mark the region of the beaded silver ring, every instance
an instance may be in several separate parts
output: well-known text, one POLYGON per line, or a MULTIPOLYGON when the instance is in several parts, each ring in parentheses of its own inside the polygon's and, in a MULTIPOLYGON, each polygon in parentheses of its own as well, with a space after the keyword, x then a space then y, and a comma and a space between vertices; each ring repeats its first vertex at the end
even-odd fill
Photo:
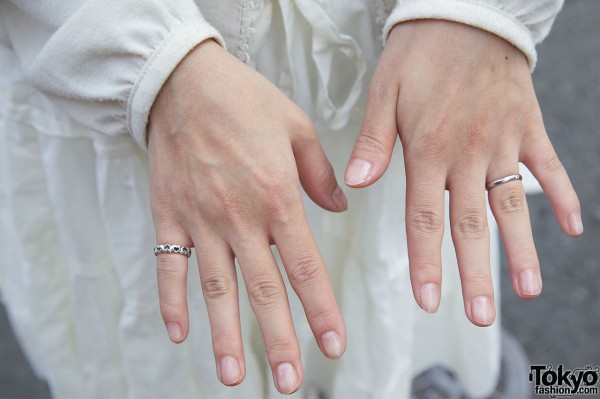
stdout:
POLYGON ((187 257, 187 258, 191 257, 191 247, 184 246, 175 244, 159 244, 154 247, 154 255, 157 256, 162 253, 171 253, 183 255, 187 257))

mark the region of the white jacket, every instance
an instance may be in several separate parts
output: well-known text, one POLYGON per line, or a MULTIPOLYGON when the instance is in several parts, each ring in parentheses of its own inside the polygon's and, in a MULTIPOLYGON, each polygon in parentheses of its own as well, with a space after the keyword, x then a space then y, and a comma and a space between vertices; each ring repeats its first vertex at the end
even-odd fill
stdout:
MULTIPOLYGON (((176 346, 169 343, 158 309, 152 249, 155 240, 149 208, 147 158, 132 138, 143 148, 147 114, 158 91, 178 62, 197 44, 211 36, 271 80, 315 119, 324 149, 338 174, 344 169, 360 125, 368 83, 388 31, 395 23, 416 18, 440 18, 463 22, 494 32, 524 51, 533 70, 536 58, 534 45, 546 35, 563 1, 551 0, 309 0, 0 0, 0 289, 14 327, 36 371, 47 380, 56 398, 65 399, 274 399, 283 397, 274 390, 259 333, 240 283, 240 297, 248 376, 238 388, 225 388, 216 380, 208 322, 200 291, 195 258, 190 258, 188 299, 192 327, 186 343, 176 346), (53 103, 30 88, 30 84, 45 93, 53 103), (55 108, 55 102, 80 125, 55 108), (334 68, 344 64, 344 74, 334 68)), ((453 244, 448 233, 442 242, 443 286, 441 307, 435 315, 424 314, 414 302, 410 285, 404 225, 404 176, 402 152, 398 147, 386 175, 371 188, 348 191, 349 210, 341 214, 327 213, 305 200, 306 215, 326 263, 346 323, 349 340, 346 355, 335 363, 320 355, 299 301, 290 290, 289 298, 305 367, 305 387, 315 384, 325 390, 331 399, 407 399, 413 375, 439 362, 452 369, 472 396, 486 396, 494 389, 500 354, 499 323, 484 329, 471 325, 465 318, 453 244)), ((498 282, 499 254, 497 230, 489 212, 492 272, 498 282)))
MULTIPOLYGON (((145 131, 149 110, 160 88, 180 60, 197 44, 208 38, 214 38, 246 62, 248 41, 254 30, 249 13, 269 0, 65 0, 58 2, 31 0, 1 0, 0 7, 2 28, 0 39, 15 51, 26 79, 60 105, 68 114, 87 127, 111 135, 129 132, 141 146, 145 146, 145 131)), ((385 22, 384 38, 395 23, 414 19, 433 18, 457 21, 490 31, 507 40, 526 54, 532 70, 536 62, 535 44, 545 37, 564 0, 399 0, 389 16, 389 1, 381 0, 281 0, 281 3, 294 3, 300 10, 313 9, 352 8, 351 2, 373 2, 379 21, 385 22)))

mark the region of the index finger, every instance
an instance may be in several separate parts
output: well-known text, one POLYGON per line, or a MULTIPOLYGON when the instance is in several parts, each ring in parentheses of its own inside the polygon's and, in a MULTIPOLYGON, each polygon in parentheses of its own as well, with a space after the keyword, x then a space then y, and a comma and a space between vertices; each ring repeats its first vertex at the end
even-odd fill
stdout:
POLYGON ((279 251, 290 282, 301 302, 314 335, 323 354, 330 358, 339 358, 345 352, 346 338, 345 326, 329 279, 328 273, 311 231, 302 212, 302 216, 297 217, 293 223, 287 223, 272 229, 272 238, 279 251))

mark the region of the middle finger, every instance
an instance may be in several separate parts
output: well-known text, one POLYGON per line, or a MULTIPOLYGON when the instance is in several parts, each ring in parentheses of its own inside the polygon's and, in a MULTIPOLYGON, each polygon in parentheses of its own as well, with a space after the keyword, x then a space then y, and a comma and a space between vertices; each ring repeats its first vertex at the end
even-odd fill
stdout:
POLYGON ((211 330, 213 349, 215 355, 217 375, 220 381, 224 384, 230 386, 239 384, 245 376, 245 365, 240 320, 236 271, 233 254, 228 244, 215 234, 206 229, 194 241, 196 245, 196 252, 202 289, 208 313, 211 330))
POLYGON ((492 324, 495 318, 494 296, 490 268, 490 249, 485 192, 485 173, 480 171, 475 167, 465 167, 450 174, 453 178, 449 180, 450 202, 450 217, 452 237, 456 251, 462 286, 463 296, 466 314, 473 323, 480 326, 487 326, 492 324))

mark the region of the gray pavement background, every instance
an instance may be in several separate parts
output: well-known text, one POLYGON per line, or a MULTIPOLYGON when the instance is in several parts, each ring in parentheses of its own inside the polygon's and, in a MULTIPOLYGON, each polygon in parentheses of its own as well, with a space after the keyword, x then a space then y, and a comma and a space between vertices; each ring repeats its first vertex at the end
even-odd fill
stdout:
MULTIPOLYGON (((522 343, 533 364, 563 364, 573 368, 588 365, 600 365, 600 137, 597 120, 600 113, 600 0, 568 0, 550 35, 538 49, 540 60, 534 75, 534 81, 548 132, 581 200, 583 213, 584 235, 576 239, 564 236, 554 218, 550 206, 544 195, 535 195, 528 198, 535 240, 543 271, 544 289, 542 297, 534 301, 521 300, 513 294, 504 259, 502 286, 502 323, 522 343)), ((28 365, 12 333, 3 309, 0 304, 0 399, 43 399, 50 398, 45 383, 37 379, 28 365)))
MULTIPOLYGON (((559 156, 570 176, 581 202, 584 234, 575 239, 563 235, 554 217, 549 203, 542 193, 528 197, 535 241, 540 260, 544 283, 543 292, 539 300, 529 301, 521 300, 513 294, 507 272, 503 273, 502 286, 502 307, 503 323, 521 342, 533 363, 542 364, 562 363, 569 367, 600 365, 600 138, 598 119, 600 112, 600 0, 567 0, 563 11, 559 16, 549 37, 538 48, 540 61, 534 74, 534 82, 548 132, 559 156)), ((504 272, 508 268, 504 259, 504 272)))

